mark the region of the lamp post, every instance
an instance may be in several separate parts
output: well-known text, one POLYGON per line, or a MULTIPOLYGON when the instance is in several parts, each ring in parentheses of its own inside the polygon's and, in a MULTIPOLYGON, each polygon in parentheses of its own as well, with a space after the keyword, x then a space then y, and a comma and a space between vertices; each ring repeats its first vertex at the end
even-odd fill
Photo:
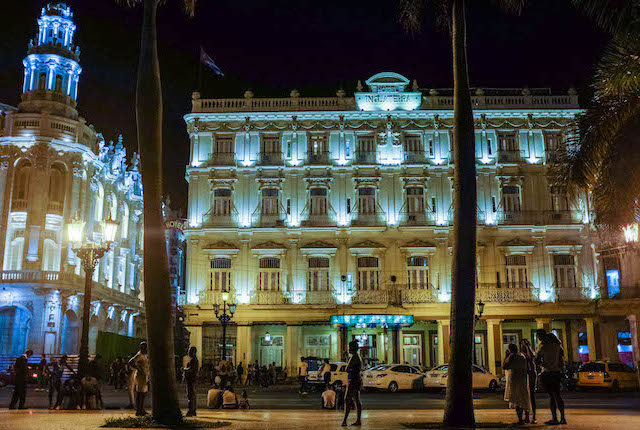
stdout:
POLYGON ((477 356, 475 344, 475 326, 482 316, 482 315, 484 311, 485 304, 480 300, 479 300, 476 306, 477 310, 474 314, 474 323, 473 344, 473 360, 475 365, 477 365, 477 356))
POLYGON ((78 372, 80 377, 85 375, 88 363, 89 348, 88 344, 90 319, 91 298, 92 280, 95 267, 99 260, 109 249, 111 244, 115 239, 116 232, 119 224, 112 220, 107 220, 102 222, 103 230, 102 243, 88 242, 84 242, 84 230, 85 222, 80 220, 73 220, 68 225, 68 237, 75 255, 81 259, 82 264, 85 274, 85 287, 83 303, 82 329, 80 341, 78 372))
POLYGON ((230 320, 231 320, 236 309, 236 304, 227 304, 229 298, 229 294, 226 290, 222 290, 222 297, 223 303, 222 312, 220 312, 220 305, 215 303, 214 308, 215 315, 221 323, 223 332, 222 339, 222 359, 226 361, 226 328, 230 320), (228 306, 229 313, 227 313, 227 308, 228 306))

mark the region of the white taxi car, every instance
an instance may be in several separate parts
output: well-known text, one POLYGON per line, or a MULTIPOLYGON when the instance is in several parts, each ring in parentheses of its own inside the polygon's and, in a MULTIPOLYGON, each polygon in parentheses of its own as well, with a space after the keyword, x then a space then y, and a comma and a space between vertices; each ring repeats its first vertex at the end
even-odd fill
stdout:
MULTIPOLYGON (((494 375, 478 366, 473 365, 472 384, 474 389, 487 389, 494 391, 499 387, 498 380, 494 375)), ((424 381, 425 388, 442 388, 446 389, 447 385, 448 369, 448 365, 442 365, 432 369, 431 371, 427 372, 424 381)))
POLYGON ((331 369, 331 375, 330 384, 334 389, 337 387, 347 385, 348 377, 346 370, 347 363, 345 362, 330 363, 331 369))
POLYGON ((384 389, 394 393, 400 390, 404 390, 421 389, 423 385, 424 374, 420 373, 415 367, 409 365, 395 364, 382 364, 374 367, 368 370, 363 372, 363 384, 364 388, 384 389))

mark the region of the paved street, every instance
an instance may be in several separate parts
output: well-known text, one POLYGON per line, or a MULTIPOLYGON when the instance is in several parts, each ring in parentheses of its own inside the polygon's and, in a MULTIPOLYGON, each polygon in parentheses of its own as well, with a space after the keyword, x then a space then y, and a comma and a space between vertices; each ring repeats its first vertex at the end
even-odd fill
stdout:
MULTIPOLYGON (((297 394, 297 386, 277 386, 267 390, 252 388, 249 393, 250 402, 253 409, 266 410, 286 409, 291 410, 311 410, 318 409, 320 404, 320 394, 312 392, 306 395, 297 394)), ((393 394, 386 392, 363 392, 362 396, 365 407, 370 410, 415 410, 420 409, 441 410, 444 404, 444 392, 428 392, 424 393, 402 392, 393 394)), ((640 394, 627 392, 614 394, 603 391, 563 393, 568 408, 619 410, 631 409, 640 411, 640 394)), ((506 409, 502 393, 476 392, 475 397, 475 405, 477 409, 506 409)), ((126 393, 122 391, 114 391, 111 387, 107 387, 103 393, 106 409, 113 410, 125 407, 127 403, 126 393)), ((28 394, 28 406, 35 409, 46 408, 48 404, 47 393, 33 390, 30 386, 28 394)), ((0 406, 5 408, 8 404, 13 387, 0 388, 0 406)), ((546 394, 539 393, 537 396, 539 408, 546 408, 548 403, 546 394)), ((206 403, 206 394, 202 388, 199 394, 199 404, 202 408, 206 403)), ((183 396, 183 407, 186 407, 186 396, 183 396)))

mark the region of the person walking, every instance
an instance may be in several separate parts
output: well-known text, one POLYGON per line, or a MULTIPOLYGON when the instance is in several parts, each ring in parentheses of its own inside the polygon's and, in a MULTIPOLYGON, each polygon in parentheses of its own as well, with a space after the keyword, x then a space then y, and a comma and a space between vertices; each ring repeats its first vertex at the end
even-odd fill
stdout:
POLYGON ((96 380, 95 389, 95 399, 97 408, 104 409, 104 401, 103 403, 101 388, 102 390, 102 382, 104 378, 104 371, 100 355, 96 353, 96 356, 89 362, 88 367, 88 374, 96 380))
POLYGON ((537 385, 537 371, 535 361, 535 355, 531 347, 529 340, 523 338, 520 343, 520 353, 522 353, 527 362, 527 372, 531 406, 531 418, 529 415, 529 411, 525 411, 525 423, 536 424, 536 401, 535 396, 537 385))
POLYGON ((308 373, 308 364, 304 361, 304 357, 301 357, 300 362, 298 366, 298 377, 299 381, 301 384, 299 392, 302 394, 307 394, 306 389, 306 380, 308 373))
POLYGON ((199 368, 199 362, 197 356, 196 357, 197 350, 195 346, 191 346, 188 351, 189 360, 183 369, 184 379, 187 388, 188 408, 187 417, 191 417, 196 416, 197 398, 196 389, 196 385, 199 368))
POLYGON ((564 352, 560 342, 554 334, 550 333, 546 333, 542 328, 537 331, 537 336, 541 343, 536 353, 536 357, 535 362, 542 367, 542 372, 540 376, 542 385, 550 397, 550 407, 552 419, 544 423, 550 425, 566 424, 564 402, 560 394, 562 372, 564 365, 564 352), (558 421, 556 408, 560 411, 560 421, 558 421))
POLYGON ((39 364, 38 381, 38 387, 35 391, 45 391, 47 387, 48 369, 45 353, 41 355, 41 360, 39 364))
POLYGON ((140 344, 139 350, 134 357, 129 360, 129 364, 135 369, 136 403, 136 416, 141 416, 148 415, 144 408, 144 403, 146 395, 148 391, 149 375, 150 372, 149 367, 149 360, 147 350, 147 343, 143 341, 140 344))
POLYGON ((135 401, 135 382, 136 372, 134 368, 130 364, 126 363, 123 367, 124 367, 126 375, 125 376, 125 387, 127 391, 129 403, 125 409, 135 409, 134 403, 135 401))
POLYGON ((239 385, 246 385, 244 380, 243 382, 244 369, 243 364, 243 363, 241 360, 237 366, 236 373, 237 371, 237 376, 239 385))
POLYGON ((325 358, 320 373, 321 378, 326 386, 329 386, 331 378, 331 366, 328 358, 325 358))
POLYGON ((359 346, 357 340, 352 340, 348 345, 349 352, 351 356, 349 360, 346 368, 348 380, 347 390, 345 396, 345 413, 342 426, 347 426, 347 419, 354 403, 357 410, 357 419, 352 425, 361 426, 361 420, 362 408, 360 396, 360 392, 363 383, 362 378, 362 361, 358 353, 359 346))
POLYGON ((509 344, 507 352, 508 354, 503 364, 503 369, 507 372, 505 393, 504 398, 509 404, 510 408, 515 408, 518 419, 518 424, 521 425, 525 423, 523 419, 523 411, 527 412, 531 409, 530 404, 530 397, 527 378, 528 376, 527 362, 525 356, 519 352, 517 345, 513 344, 509 344))
POLYGON ((19 409, 24 409, 26 398, 26 394, 28 371, 28 360, 32 355, 33 353, 31 349, 26 349, 22 355, 16 359, 14 366, 14 373, 15 377, 13 394, 10 402, 9 409, 15 409, 17 403, 19 409))
POLYGON ((73 376, 75 372, 67 363, 67 355, 64 354, 60 357, 58 362, 52 361, 51 364, 52 368, 50 374, 48 388, 49 409, 56 409, 62 406, 64 395, 62 380, 65 368, 69 370, 73 376), (55 405, 53 402, 54 393, 56 393, 56 400, 55 405))

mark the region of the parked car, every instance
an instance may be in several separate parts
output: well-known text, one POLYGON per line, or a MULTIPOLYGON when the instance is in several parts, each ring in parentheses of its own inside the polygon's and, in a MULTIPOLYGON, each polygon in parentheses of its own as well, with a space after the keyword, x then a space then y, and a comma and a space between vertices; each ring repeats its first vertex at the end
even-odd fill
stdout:
POLYGON ((382 389, 392 392, 396 392, 399 390, 421 390, 424 385, 423 380, 425 376, 414 366, 398 364, 386 364, 384 365, 379 365, 363 372, 363 384, 364 388, 382 389))
POLYGON ((578 377, 577 388, 606 388, 612 391, 617 391, 621 389, 627 389, 638 390, 638 378, 635 371, 632 367, 620 362, 597 361, 584 363, 578 370, 578 377))
POLYGON ((307 375, 306 379, 307 383, 313 385, 319 383, 323 383, 319 375, 324 359, 319 357, 315 357, 309 356, 311 357, 305 357, 303 361, 307 363, 307 375))
MULTIPOLYGON (((486 370, 476 365, 473 365, 472 383, 473 389, 487 389, 494 392, 498 387, 498 378, 486 370)), ((446 389, 447 385, 448 371, 448 365, 442 365, 432 369, 431 371, 427 372, 424 382, 425 388, 442 388, 446 389)))

